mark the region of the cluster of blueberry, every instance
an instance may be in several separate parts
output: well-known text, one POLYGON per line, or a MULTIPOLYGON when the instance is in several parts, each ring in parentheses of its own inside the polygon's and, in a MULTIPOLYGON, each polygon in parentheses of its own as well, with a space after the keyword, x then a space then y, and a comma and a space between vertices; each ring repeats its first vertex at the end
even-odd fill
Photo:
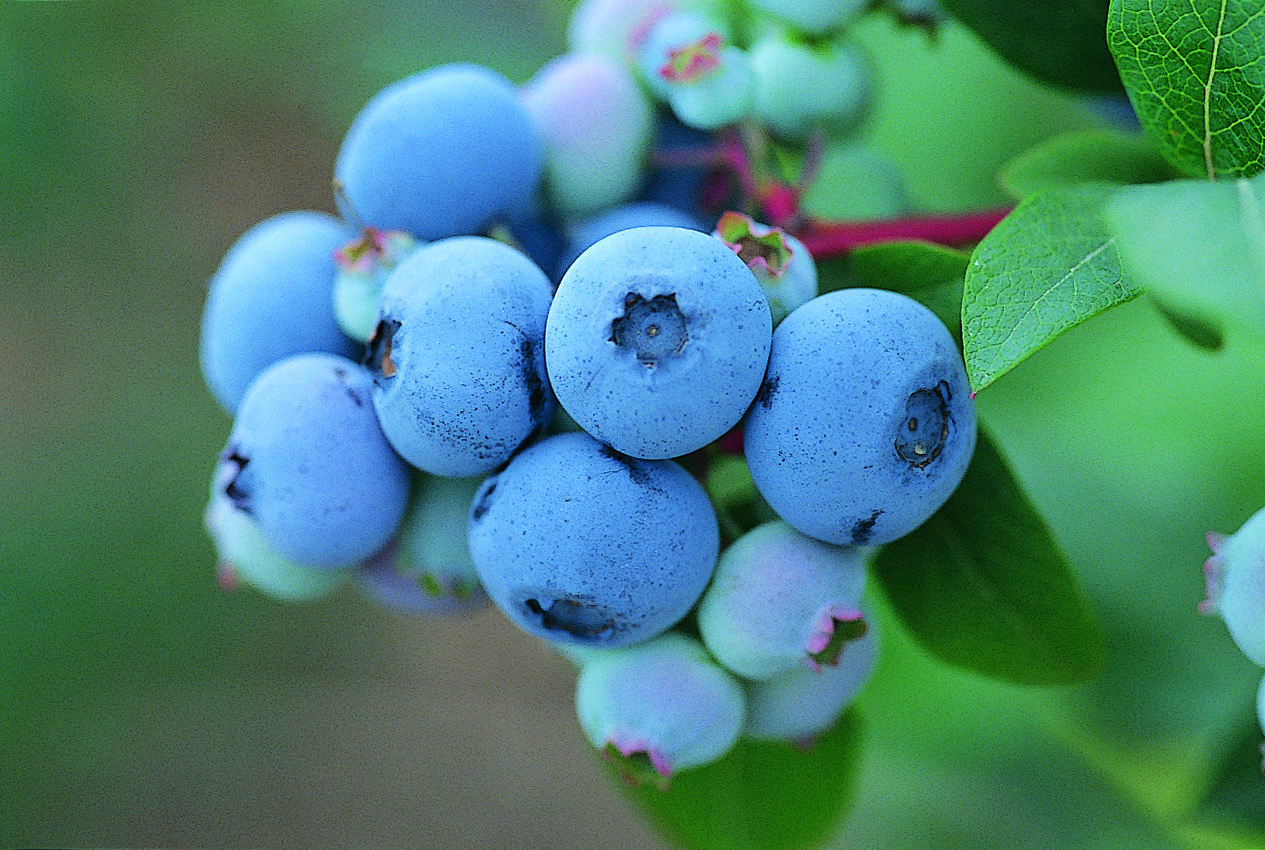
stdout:
POLYGON ((975 445, 975 416, 961 357, 949 332, 929 310, 905 296, 870 288, 818 293, 814 260, 795 236, 738 213, 709 212, 713 162, 704 156, 654 167, 648 154, 655 138, 672 137, 696 152, 715 148, 715 129, 745 121, 794 144, 821 127, 844 129, 857 121, 866 97, 864 62, 840 33, 865 2, 598 0, 578 5, 571 26, 572 49, 519 88, 487 68, 458 64, 426 70, 383 89, 358 114, 333 168, 341 218, 314 212, 287 212, 260 223, 230 248, 211 284, 203 320, 201 358, 207 385, 236 420, 214 473, 206 521, 220 556, 222 582, 245 582, 282 599, 314 600, 350 579, 383 605, 415 611, 457 611, 494 603, 515 623, 559 648, 578 664, 577 711, 590 741, 651 778, 715 761, 742 736, 799 741, 828 729, 870 674, 876 648, 860 607, 868 550, 914 530, 942 505, 961 480, 975 445), (746 482, 744 512, 724 490, 732 481, 746 482))

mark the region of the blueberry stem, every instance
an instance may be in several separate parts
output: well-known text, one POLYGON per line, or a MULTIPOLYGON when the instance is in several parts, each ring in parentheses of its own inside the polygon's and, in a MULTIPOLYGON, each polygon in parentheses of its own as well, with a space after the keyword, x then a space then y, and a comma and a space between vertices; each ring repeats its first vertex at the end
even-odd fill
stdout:
POLYGON ((915 215, 882 220, 853 222, 833 222, 813 220, 795 233, 808 249, 810 254, 818 260, 839 256, 860 247, 894 241, 919 240, 954 247, 971 245, 980 241, 1009 213, 1010 207, 945 215, 915 215))

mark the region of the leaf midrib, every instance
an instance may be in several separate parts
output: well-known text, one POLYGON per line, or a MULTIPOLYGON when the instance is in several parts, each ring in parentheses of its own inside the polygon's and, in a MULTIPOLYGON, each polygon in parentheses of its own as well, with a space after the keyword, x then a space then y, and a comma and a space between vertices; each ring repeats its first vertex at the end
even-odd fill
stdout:
POLYGON ((1224 25, 1228 0, 1221 0, 1217 28, 1213 38, 1212 53, 1208 77, 1204 90, 1203 116, 1204 120, 1204 141, 1203 145, 1206 169, 1209 180, 1215 180, 1216 176, 1212 153, 1211 98, 1213 83, 1217 70, 1221 42, 1223 35, 1224 25))

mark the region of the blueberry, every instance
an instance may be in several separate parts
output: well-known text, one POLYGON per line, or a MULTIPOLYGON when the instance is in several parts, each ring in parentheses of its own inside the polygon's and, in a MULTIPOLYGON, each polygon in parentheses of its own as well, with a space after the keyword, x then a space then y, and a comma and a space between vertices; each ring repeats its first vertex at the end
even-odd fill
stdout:
POLYGON ((559 284, 548 319, 545 342, 549 378, 561 404, 587 432, 625 454, 650 459, 677 457, 700 448, 724 434, 738 422, 758 390, 767 363, 771 325, 769 307, 760 286, 745 264, 721 242, 699 231, 668 227, 637 227, 614 233, 588 248, 573 263, 559 284))
POLYGON ((642 42, 655 21, 674 5, 663 0, 579 0, 573 9, 567 27, 567 44, 571 52, 601 55, 614 60, 631 69, 642 42))
POLYGON ((635 227, 650 226, 682 227, 701 231, 705 230, 698 220, 682 210, 662 203, 643 201, 616 205, 592 216, 573 222, 567 230, 567 248, 561 255, 556 278, 560 279, 578 256, 594 244, 609 235, 635 227))
POLYGON ((595 55, 565 54, 545 65, 521 90, 521 102, 531 116, 544 145, 546 195, 557 213, 568 216, 587 216, 631 197, 640 185, 653 128, 650 103, 628 70, 614 60, 595 55))
POLYGON ((868 112, 872 90, 871 71, 864 54, 848 40, 838 37, 818 43, 809 43, 773 29, 758 39, 749 50, 755 77, 755 116, 778 136, 791 141, 800 141, 818 129, 841 135, 853 131, 868 112))
POLYGON ((923 523, 948 499, 967 469, 975 444, 976 418, 963 363, 948 329, 925 307, 905 296, 883 290, 845 289, 817 297, 790 314, 776 330, 765 383, 745 419, 744 447, 755 485, 777 514, 798 530, 825 542, 845 545, 882 544, 904 535, 923 523))
POLYGON ((1265 667, 1265 508, 1252 515, 1231 537, 1210 533, 1207 538, 1213 554, 1205 562, 1204 569, 1207 586, 1207 599, 1199 606, 1202 613, 1216 613, 1224 620, 1232 638, 1241 651, 1256 664, 1265 667))
POLYGON ((223 493, 213 492, 204 517, 205 526, 216 548, 221 583, 231 587, 240 580, 269 596, 288 602, 310 602, 326 597, 350 579, 353 569, 317 569, 300 564, 284 555, 266 539, 252 516, 235 508, 232 500, 223 493))
POLYGON ((683 618, 702 593, 715 567, 719 547, 718 524, 711 504, 699 483, 673 461, 643 461, 619 454, 580 432, 551 436, 516 455, 503 471, 487 479, 474 499, 469 514, 469 548, 481 581, 492 600, 523 630, 554 642, 611 647, 642 641, 659 634, 683 618))
POLYGON ((370 344, 369 364, 374 373, 373 404, 390 443, 409 463, 435 476, 464 477, 483 475, 504 463, 529 437, 541 431, 551 418, 556 403, 544 373, 544 329, 553 289, 547 277, 522 253, 502 243, 482 237, 454 237, 423 246, 396 267, 383 286, 380 320, 370 344))
POLYGON ((802 534, 780 520, 759 526, 740 537, 721 555, 712 581, 698 607, 697 618, 702 641, 717 660, 733 672, 750 679, 766 679, 797 668, 816 669, 837 665, 840 654, 866 629, 858 607, 865 582, 864 552, 858 548, 829 545, 802 534))
POLYGON ((393 83, 375 95, 356 117, 339 150, 335 166, 335 182, 340 186, 339 203, 348 219, 386 230, 403 230, 425 240, 482 232, 492 223, 528 205, 539 184, 543 165, 542 142, 512 83, 500 74, 478 65, 459 63, 434 67, 393 83))
POLYGON ((410 235, 402 231, 383 231, 369 227, 357 238, 339 249, 335 255, 338 267, 333 292, 335 316, 344 333, 361 343, 367 342, 376 326, 382 287, 386 278, 399 262, 417 247, 417 241, 410 235))
POLYGON ((667 205, 678 209, 707 226, 698 229, 708 229, 724 209, 740 205, 742 201, 738 194, 738 183, 720 163, 719 143, 714 133, 687 126, 668 111, 659 118, 656 128, 651 166, 638 199, 667 205))
POLYGON ((393 540, 355 574, 362 591, 371 599, 384 607, 400 611, 427 613, 449 613, 476 610, 489 604, 470 557, 466 530, 468 513, 471 501, 482 482, 481 478, 443 478, 419 473, 415 474, 408 510, 393 540))
POLYGON ((584 657, 576 684, 576 711, 585 736, 594 747, 621 761, 629 780, 648 780, 662 786, 677 772, 711 763, 723 757, 736 744, 744 722, 744 694, 737 680, 712 661, 696 640, 671 632, 643 644, 584 657))
POLYGON ((333 253, 354 236, 351 230, 336 218, 320 212, 293 211, 267 218, 243 234, 225 255, 209 286, 202 321, 200 347, 201 368, 207 385, 221 406, 230 413, 236 410, 249 383, 269 365, 289 355, 313 351, 325 351, 350 357, 356 356, 357 345, 341 331, 335 317, 332 299, 337 269, 333 253))
MULTIPOLYGON (((684 74, 673 80, 667 98, 674 114, 685 124, 703 130, 713 130, 738 122, 753 110, 756 85, 755 75, 747 53, 735 47, 722 44, 715 48, 715 67, 703 73, 684 74)), ((701 44, 697 49, 707 53, 714 49, 707 44, 701 44)))
POLYGON ((863 636, 847 644, 836 666, 823 668, 818 671, 806 668, 794 669, 763 681, 746 682, 747 715, 743 735, 755 739, 781 740, 791 742, 805 742, 829 729, 868 681, 873 671, 876 654, 876 638, 872 629, 863 636))
POLYGON ((732 211, 722 215, 713 234, 736 253, 748 266, 759 282, 768 300, 774 326, 778 324, 792 311, 818 294, 818 285, 815 261, 801 241, 779 228, 770 227, 756 222, 748 216, 732 211))
POLYGON ((662 101, 668 101, 674 88, 673 78, 689 73, 697 64, 696 57, 709 65, 716 60, 715 53, 730 39, 725 23, 718 17, 699 10, 678 10, 669 11, 659 16, 647 30, 645 38, 637 48, 637 68, 643 82, 654 96, 662 101), (696 50, 706 38, 714 48, 709 56, 701 56, 696 50))
POLYGON ((216 493, 229 501, 235 510, 252 517, 268 542, 289 559, 308 567, 335 568, 353 565, 370 557, 385 545, 398 527, 408 502, 409 468, 389 446, 375 418, 371 401, 372 378, 364 367, 334 354, 306 354, 289 357, 268 368, 253 381, 244 397, 214 476, 216 493))

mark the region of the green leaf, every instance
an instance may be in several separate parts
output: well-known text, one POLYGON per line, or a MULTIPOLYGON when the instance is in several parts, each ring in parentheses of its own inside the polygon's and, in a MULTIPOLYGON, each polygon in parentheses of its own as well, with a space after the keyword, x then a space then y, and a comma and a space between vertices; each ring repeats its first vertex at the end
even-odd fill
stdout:
POLYGON ((1153 297, 1152 301, 1160 314, 1178 334, 1197 347, 1212 351, 1219 350, 1223 345, 1224 341, 1221 329, 1193 316, 1180 313, 1153 297))
POLYGON ((929 308, 942 320, 961 344, 961 311, 963 282, 970 259, 968 253, 926 242, 901 241, 884 243, 855 249, 844 256, 818 263, 820 293, 851 287, 876 288, 899 292, 917 300, 929 308))
POLYGON ((784 743, 743 740, 720 762, 674 775, 666 792, 644 786, 626 789, 629 795, 673 842, 697 850, 793 850, 821 845, 840 824, 852 801, 861 747, 861 722, 854 708, 847 711, 830 731, 821 736, 807 749, 784 743))
POLYGON ((1112 0, 1108 22, 1108 41, 1126 89, 1143 124, 1167 156, 1186 176, 1218 177, 1251 176, 1265 167, 1265 7, 1257 0, 1112 0))
POLYGON ((1198 179, 1123 188, 1105 208, 1104 216, 1116 240, 1120 260, 1130 278, 1144 286, 1166 312, 1218 336, 1229 327, 1265 340, 1265 173, 1254 178, 1212 183, 1198 179))
POLYGON ((971 29, 1008 62, 1041 81, 1078 90, 1102 92, 1119 92, 1120 81, 1104 36, 1109 0, 944 0, 940 1, 952 16, 971 29))
POLYGON ((1091 130, 1063 134, 1025 151, 1004 166, 999 176, 1002 187, 1016 198, 1023 198, 1043 189, 1069 186, 1086 182, 1104 182, 1126 184, 1158 182, 1173 179, 1180 176, 1150 140, 1136 134, 1102 130, 1091 130))
POLYGON ((873 573, 905 627, 928 652, 947 663, 998 679, 1023 684, 1064 684, 1088 679, 1100 669, 1103 653, 1100 634, 1072 573, 1044 521, 1026 497, 986 433, 981 431, 972 462, 960 487, 943 507, 914 532, 883 547, 875 557, 873 573))
POLYGON ((1085 184, 1073 187, 1046 189, 1027 198, 988 234, 975 249, 965 281, 963 311, 964 358, 972 386, 978 392, 1059 335, 1110 308, 1134 298, 1141 293, 1121 272, 1114 239, 1101 218, 1102 207, 1119 188, 1108 184, 1085 184))

